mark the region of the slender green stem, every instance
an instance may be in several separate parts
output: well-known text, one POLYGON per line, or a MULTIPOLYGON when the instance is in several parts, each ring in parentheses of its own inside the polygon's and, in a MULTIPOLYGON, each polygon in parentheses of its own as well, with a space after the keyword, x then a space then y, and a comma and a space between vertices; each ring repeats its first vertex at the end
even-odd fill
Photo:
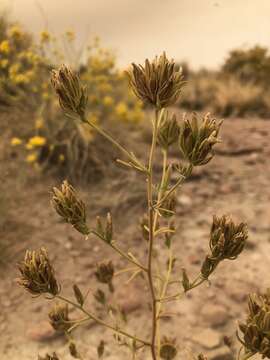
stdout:
POLYGON ((56 297, 61 300, 75 307, 81 311, 86 315, 87 315, 89 319, 94 321, 99 324, 107 328, 125 336, 141 343, 147 346, 151 346, 151 344, 150 343, 146 341, 136 337, 116 327, 105 322, 101 319, 97 317, 93 314, 84 309, 83 307, 69 299, 64 297, 60 295, 57 295, 56 297))
POLYGON ((82 116, 81 119, 83 122, 87 124, 104 137, 120 150, 131 162, 131 164, 132 164, 136 165, 138 169, 142 171, 146 171, 146 168, 135 158, 134 154, 130 152, 122 145, 116 140, 108 133, 100 127, 92 122, 91 122, 85 118, 87 117, 82 116))
MULTIPOLYGON (((160 298, 163 299, 166 295, 169 284, 169 282, 171 275, 173 264, 173 256, 172 247, 170 247, 169 262, 165 281, 162 289, 160 298)), ((160 353, 160 317, 162 309, 162 302, 161 300, 158 304, 157 309, 157 319, 158 337, 159 335, 158 343, 157 348, 158 346, 158 357, 160 353)))
POLYGON ((89 232, 95 235, 102 240, 107 244, 119 254, 131 263, 135 265, 145 272, 147 272, 147 268, 140 263, 140 262, 133 259, 127 254, 123 251, 116 245, 114 241, 111 241, 110 243, 106 241, 105 240, 98 232, 92 229, 89 232))
MULTIPOLYGON (((155 204, 155 208, 159 208, 166 199, 182 184, 186 178, 185 176, 181 176, 177 181, 163 197, 155 204)), ((190 163, 189 168, 189 174, 192 170, 193 166, 190 163)))
POLYGON ((156 146, 157 138, 158 127, 159 117, 159 113, 157 109, 155 113, 155 118, 153 124, 153 130, 152 143, 149 156, 148 170, 147 187, 148 206, 149 228, 148 266, 148 278, 149 286, 151 294, 152 302, 152 323, 151 346, 152 360, 157 360, 156 353, 156 304, 156 297, 152 271, 153 273, 152 264, 153 253, 154 233, 155 232, 154 225, 154 219, 153 196, 153 162, 154 154, 156 146))

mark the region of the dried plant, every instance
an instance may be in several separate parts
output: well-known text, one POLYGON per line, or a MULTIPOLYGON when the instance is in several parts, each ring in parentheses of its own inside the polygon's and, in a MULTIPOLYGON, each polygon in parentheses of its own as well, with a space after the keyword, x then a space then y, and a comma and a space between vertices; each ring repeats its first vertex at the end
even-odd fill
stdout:
MULTIPOLYGON (((107 322, 85 307, 86 296, 77 285, 73 285, 75 300, 67 298, 61 292, 51 264, 44 249, 36 252, 27 252, 24 262, 19 266, 21 276, 19 283, 36 296, 47 293, 52 297, 81 311, 86 318, 70 320, 67 305, 57 304, 49 314, 50 322, 55 329, 66 332, 69 342, 69 351, 73 357, 82 359, 71 334, 74 329, 88 320, 92 320, 112 331, 118 343, 129 348, 134 360, 142 350, 149 351, 153 360, 163 359, 170 360, 176 359, 179 347, 176 340, 162 333, 161 320, 166 303, 180 300, 185 294, 203 283, 208 282, 211 275, 220 263, 225 260, 235 260, 243 250, 248 236, 246 223, 236 223, 228 216, 214 217, 209 237, 209 253, 202 262, 201 269, 197 277, 191 279, 186 268, 182 272, 182 278, 175 279, 173 275, 175 256, 173 248, 173 240, 175 233, 175 227, 171 218, 175 212, 175 193, 192 173, 194 167, 206 165, 214 157, 214 149, 219 140, 220 124, 208 114, 202 117, 193 114, 190 119, 186 116, 179 125, 175 115, 171 116, 166 108, 176 102, 183 87, 181 71, 176 69, 174 61, 169 61, 165 54, 151 62, 147 59, 144 66, 135 64, 128 73, 132 89, 136 95, 146 103, 152 105, 154 109, 152 140, 147 164, 137 158, 135 154, 124 147, 109 134, 86 116, 87 92, 74 72, 65 66, 53 72, 52 83, 59 98, 60 105, 68 115, 76 116, 75 121, 80 121, 94 129, 119 149, 125 158, 118 160, 120 164, 136 171, 147 180, 147 213, 142 217, 140 225, 141 235, 148 247, 146 259, 138 260, 131 252, 126 253, 118 246, 115 237, 112 215, 108 214, 106 219, 97 218, 95 225, 88 225, 85 205, 71 185, 65 180, 60 188, 53 188, 52 205, 65 222, 69 223, 87 239, 95 235, 134 267, 121 270, 133 272, 131 278, 141 273, 149 288, 151 303, 151 319, 150 333, 148 338, 136 337, 116 320, 107 322), (154 255, 156 242, 163 238, 168 252, 168 259, 165 269, 159 268, 154 255), (172 168, 168 158, 170 146, 178 142, 179 150, 179 164, 174 167, 179 177, 173 182, 171 178, 172 168), (163 155, 163 172, 158 184, 154 184, 154 161, 158 146, 163 155), (173 284, 178 286, 178 291, 173 294, 171 288, 173 284)), ((239 352, 238 359, 245 360, 257 352, 270 359, 269 332, 269 295, 261 297, 250 297, 249 305, 250 313, 246 323, 239 326, 243 335, 242 344, 245 350, 243 355, 239 352)), ((111 261, 98 264, 95 274, 98 282, 108 285, 109 293, 99 289, 94 293, 95 300, 106 308, 109 294, 114 291, 114 282, 115 270, 111 261)), ((96 350, 99 358, 103 356, 105 343, 103 339, 96 350)), ((193 359, 206 360, 204 354, 200 354, 193 359)), ((45 358, 54 360, 58 357, 54 355, 45 358)), ((117 316, 124 317, 123 313, 116 311, 117 316)))

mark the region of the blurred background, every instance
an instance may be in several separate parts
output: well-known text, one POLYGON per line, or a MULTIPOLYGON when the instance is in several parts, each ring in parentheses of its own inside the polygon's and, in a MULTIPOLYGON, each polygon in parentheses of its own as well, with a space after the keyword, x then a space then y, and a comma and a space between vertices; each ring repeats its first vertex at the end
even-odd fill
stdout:
MULTIPOLYGON (((175 238, 175 252, 180 259, 175 265, 175 276, 180 276, 183 265, 192 274, 196 274, 208 249, 208 240, 213 214, 232 214, 234 219, 248 222, 250 236, 246 250, 237 261, 222 264, 213 277, 211 285, 196 289, 186 298, 167 309, 177 315, 173 321, 169 316, 163 323, 165 332, 179 338, 179 359, 193 359, 191 354, 203 352, 214 360, 230 360, 238 347, 235 337, 237 322, 245 317, 247 293, 264 290, 269 286, 270 242, 269 204, 270 196, 269 184, 270 82, 269 22, 270 4, 268 0, 180 0, 113 0, 57 0, 0 0, 0 205, 0 354, 11 360, 37 359, 37 355, 55 351, 64 359, 70 359, 64 337, 54 331, 49 323, 47 314, 51 305, 44 299, 33 299, 16 284, 16 264, 22 260, 26 249, 47 248, 65 293, 70 295, 72 282, 78 284, 82 289, 95 288, 95 265, 103 259, 112 259, 119 270, 126 264, 103 244, 91 238, 86 242, 72 229, 60 221, 50 206, 50 190, 66 178, 75 186, 87 205, 89 223, 94 224, 97 215, 104 216, 110 210, 114 217, 117 240, 123 249, 132 251, 139 258, 144 259, 147 248, 140 231, 140 221, 146 207, 144 178, 114 162, 120 155, 109 143, 88 128, 64 116, 50 84, 50 71, 64 62, 73 67, 87 86, 89 95, 88 118, 108 130, 144 161, 151 142, 151 110, 143 105, 131 92, 124 72, 131 62, 140 63, 164 52, 182 68, 187 83, 178 105, 169 110, 181 121, 183 114, 211 112, 215 117, 224 119, 221 134, 222 141, 217 148, 216 156, 209 165, 196 168, 193 175, 177 196, 176 221, 179 236, 175 238), (232 336, 232 350, 224 345, 223 336, 232 336)), ((146 289, 141 278, 127 284, 124 276, 117 280, 113 298, 128 315, 128 327, 139 333, 148 332, 149 309, 144 300, 146 289)), ((107 342, 104 359, 113 360, 127 359, 131 355, 124 349, 118 349, 110 333, 92 323, 77 331, 78 343, 86 359, 97 359, 96 350, 101 337, 107 342)), ((181 156, 176 144, 169 155, 170 163, 179 163, 181 156)), ((161 262, 166 260, 166 250, 161 242, 156 245, 161 262)), ((157 154, 156 176, 161 175, 160 154, 157 154)), ((89 306, 100 311, 93 296, 89 296, 89 306)))

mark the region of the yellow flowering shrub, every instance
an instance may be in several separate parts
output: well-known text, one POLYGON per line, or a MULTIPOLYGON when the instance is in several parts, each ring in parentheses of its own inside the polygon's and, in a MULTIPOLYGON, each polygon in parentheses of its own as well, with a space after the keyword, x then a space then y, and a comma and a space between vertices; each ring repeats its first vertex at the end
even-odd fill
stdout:
POLYGON ((52 93, 49 71, 68 59, 70 64, 78 73, 88 89, 88 104, 91 121, 97 123, 102 122, 104 127, 115 126, 115 122, 132 123, 141 121, 144 116, 142 105, 130 92, 124 71, 117 69, 114 53, 101 47, 99 39, 95 38, 89 46, 85 49, 84 58, 80 59, 74 42, 75 34, 72 30, 68 30, 58 38, 46 30, 41 31, 36 42, 18 24, 10 24, 0 17, 0 106, 2 93, 8 95, 3 103, 9 104, 13 101, 19 101, 24 105, 30 106, 34 114, 33 118, 29 120, 29 139, 23 139, 15 138, 11 139, 11 146, 23 145, 23 149, 28 153, 24 156, 28 163, 37 164, 46 169, 55 168, 72 178, 75 174, 79 181, 81 177, 89 176, 75 169, 84 168, 84 163, 89 163, 89 158, 94 156, 90 146, 95 140, 95 133, 82 125, 78 126, 63 115, 59 110, 59 105, 52 93))

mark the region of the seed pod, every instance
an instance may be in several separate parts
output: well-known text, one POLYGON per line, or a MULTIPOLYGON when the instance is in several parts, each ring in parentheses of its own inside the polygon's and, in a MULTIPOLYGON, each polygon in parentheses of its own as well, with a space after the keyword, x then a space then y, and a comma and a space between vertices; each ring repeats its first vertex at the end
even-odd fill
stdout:
POLYGON ((51 202, 53 207, 56 211, 66 222, 71 224, 75 229, 84 235, 88 235, 90 231, 89 230, 86 224, 86 210, 84 202, 79 199, 75 190, 66 180, 62 184, 60 189, 54 187, 52 192, 53 194, 51 202))
POLYGON ((182 271, 182 284, 185 292, 187 292, 190 288, 190 282, 187 274, 186 269, 183 268, 182 271))
POLYGON ((219 142, 218 135, 221 124, 221 122, 217 124, 215 119, 210 118, 210 114, 207 114, 200 120, 197 114, 193 114, 191 121, 185 117, 180 127, 179 146, 181 152, 185 159, 189 161, 193 166, 199 166, 207 164, 212 158, 214 154, 213 149, 214 145, 219 142))
POLYGON ((77 349, 76 345, 72 340, 69 344, 69 352, 72 357, 77 359, 81 359, 81 357, 77 349))
POLYGON ((78 115, 83 121, 85 114, 87 103, 87 96, 86 87, 82 85, 79 78, 70 68, 63 64, 58 70, 52 70, 51 82, 57 94, 59 99, 59 103, 64 112, 70 115, 78 115))
POLYGON ((164 337, 161 343, 160 352, 160 357, 165 360, 171 360, 175 358, 177 354, 177 350, 175 344, 175 339, 170 339, 166 337, 164 337))
POLYGON ((249 295, 249 312, 247 318, 245 322, 239 324, 239 329, 242 333, 243 337, 241 340, 238 334, 238 338, 245 347, 246 352, 249 352, 261 354, 263 359, 265 357, 270 358, 270 303, 269 290, 267 293, 262 295, 253 294, 249 295))
POLYGON ((146 104, 154 106, 159 109, 175 104, 179 98, 184 84, 182 74, 182 70, 177 70, 175 62, 173 60, 169 61, 167 58, 165 53, 158 58, 157 56, 151 63, 147 58, 144 66, 140 65, 132 64, 132 69, 127 72, 129 79, 130 85, 136 96, 146 104))
POLYGON ((84 296, 83 296, 81 291, 77 285, 75 283, 73 286, 73 291, 76 299, 79 305, 83 306, 84 302, 84 296))
POLYGON ((166 149, 177 141, 179 137, 179 133, 180 131, 179 126, 176 119, 176 115, 174 114, 171 119, 170 117, 169 119, 168 112, 166 112, 162 123, 159 129, 158 133, 157 140, 160 146, 166 149))
POLYGON ((113 291, 112 281, 114 274, 114 267, 111 261, 110 262, 104 263, 100 263, 97 268, 97 270, 95 273, 97 280, 102 283, 107 284, 108 284, 110 290, 113 291))
POLYGON ((96 300, 97 301, 102 305, 104 306, 106 303, 107 302, 105 293, 101 290, 99 289, 95 292, 94 296, 96 300))
POLYGON ((60 286, 57 281, 54 274, 54 270, 48 257, 46 250, 43 248, 37 251, 26 251, 24 261, 17 266, 22 276, 18 279, 18 283, 21 285, 33 295, 40 295, 46 293, 55 296, 60 292, 60 286))
POLYGON ((49 317, 50 323, 53 328, 58 331, 64 332, 68 330, 71 325, 70 323, 68 306, 67 304, 61 305, 63 304, 56 304, 51 310, 48 315, 49 317))
POLYGON ((111 243, 113 238, 113 227, 112 218, 110 213, 108 213, 107 216, 106 228, 105 233, 105 238, 107 243, 111 243))
POLYGON ((97 352, 99 360, 102 356, 103 356, 105 348, 105 342, 102 340, 101 340, 97 348, 97 352))

